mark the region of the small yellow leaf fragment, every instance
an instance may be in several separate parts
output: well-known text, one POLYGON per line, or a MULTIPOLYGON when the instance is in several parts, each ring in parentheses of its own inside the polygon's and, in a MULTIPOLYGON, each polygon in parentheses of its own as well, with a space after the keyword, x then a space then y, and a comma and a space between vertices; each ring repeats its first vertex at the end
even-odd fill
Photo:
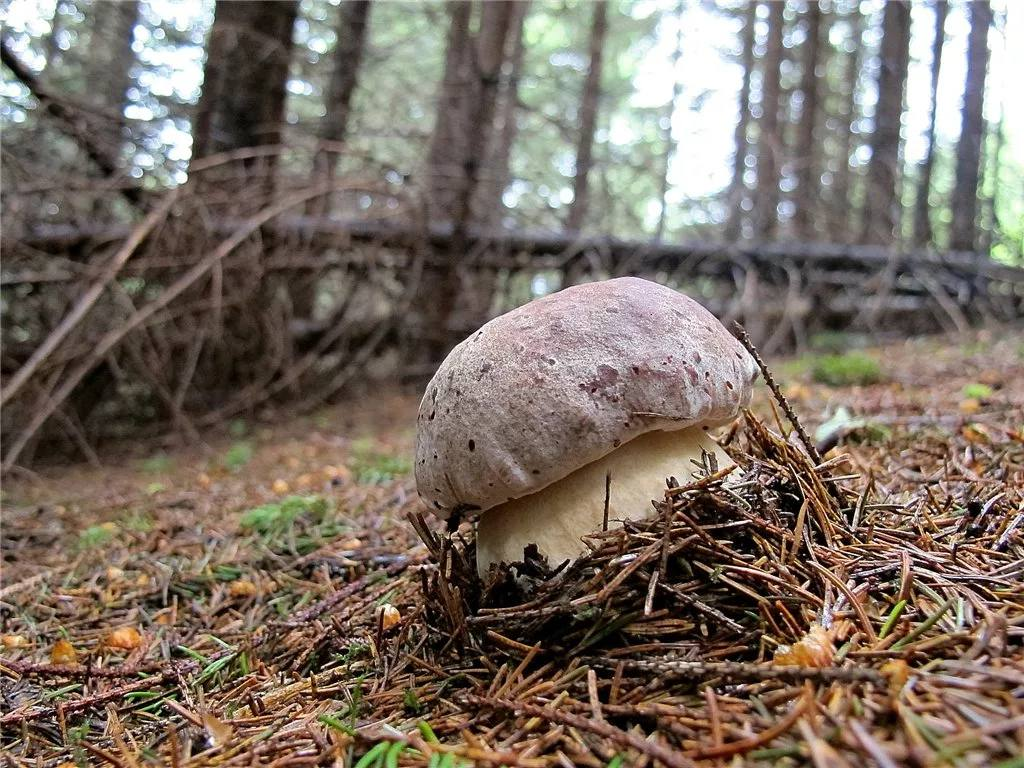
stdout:
POLYGON ((387 631, 396 625, 401 621, 401 617, 400 613, 396 607, 390 604, 384 604, 378 608, 378 613, 381 617, 380 619, 383 630, 387 631))
POLYGON ((774 655, 773 663, 782 666, 791 666, 827 667, 832 665, 835 654, 835 648, 827 630, 819 625, 814 625, 809 631, 806 636, 790 647, 781 646, 774 655))
POLYGON ((305 473, 296 478, 296 485, 301 488, 311 488, 315 483, 315 476, 309 473, 305 473))
POLYGON ((60 639, 54 645, 51 651, 51 663, 59 665, 68 665, 78 663, 78 657, 77 652, 73 645, 66 639, 60 639))
POLYGON ((238 579, 230 583, 228 589, 229 595, 234 598, 247 598, 257 595, 257 586, 252 581, 245 579, 238 579))
POLYGON ((963 414, 972 415, 980 411, 981 407, 981 404, 979 400, 975 398, 964 398, 959 404, 959 409, 963 414))
POLYGON ((209 475, 204 472, 198 475, 196 479, 199 486, 205 489, 209 488, 212 484, 212 480, 209 475))
POLYGON ((279 478, 274 481, 271 487, 272 491, 276 494, 281 495, 288 493, 290 489, 289 483, 279 478))
POLYGON ((222 746, 228 743, 233 736, 233 729, 231 725, 222 721, 208 713, 203 713, 202 720, 205 728, 209 736, 213 746, 222 746))
POLYGON ((2 644, 5 649, 10 650, 26 647, 30 644, 27 638, 19 634, 4 634, 0 640, 0 644, 2 644))
POLYGON ((893 695, 897 695, 907 683, 910 673, 910 668, 906 661, 902 659, 893 659, 888 661, 881 667, 880 671, 889 681, 890 690, 893 695))
POLYGON ((142 637, 139 631, 133 627, 122 627, 112 631, 105 639, 105 645, 109 648, 124 650, 133 650, 139 647, 142 641, 142 637))

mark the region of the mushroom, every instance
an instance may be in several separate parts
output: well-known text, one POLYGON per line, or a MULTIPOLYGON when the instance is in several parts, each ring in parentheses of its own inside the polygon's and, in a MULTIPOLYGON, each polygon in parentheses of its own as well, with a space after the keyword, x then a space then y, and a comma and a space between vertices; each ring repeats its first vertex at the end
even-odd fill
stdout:
POLYGON ((523 561, 525 548, 533 543, 553 566, 586 552, 581 536, 603 529, 607 483, 609 525, 654 515, 652 499, 661 498, 669 475, 685 481, 708 452, 721 468, 732 463, 705 430, 733 419, 750 400, 757 367, 750 355, 708 310, 679 292, 647 280, 627 277, 574 286, 531 302, 486 323, 452 350, 430 381, 421 402, 417 422, 415 475, 419 496, 442 519, 472 511, 481 514, 477 526, 477 568, 482 575, 495 563, 523 561))

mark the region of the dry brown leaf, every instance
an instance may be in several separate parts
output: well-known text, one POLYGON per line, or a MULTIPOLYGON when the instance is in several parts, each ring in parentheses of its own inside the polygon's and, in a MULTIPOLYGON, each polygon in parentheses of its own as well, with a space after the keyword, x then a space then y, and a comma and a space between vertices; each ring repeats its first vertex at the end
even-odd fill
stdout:
POLYGON ((222 746, 230 742, 234 734, 233 729, 231 725, 222 721, 208 713, 202 713, 202 720, 205 728, 210 738, 211 744, 216 747, 222 746))
POLYGON ((135 627, 122 627, 112 631, 105 639, 105 647, 123 650, 133 650, 141 645, 142 641, 142 635, 135 627))
POLYGON ((245 579, 240 579, 230 582, 228 589, 229 595, 234 598, 246 598, 255 596, 258 591, 257 586, 252 581, 245 579))
POLYGON ((66 639, 60 639, 54 645, 51 651, 51 663, 59 665, 69 665, 78 663, 78 655, 76 650, 72 644, 66 639))
POLYGON ((396 625, 401 621, 401 617, 400 613, 396 607, 390 604, 384 604, 378 608, 378 613, 382 615, 381 622, 383 630, 387 631, 396 625))
POLYGON ((791 646, 781 646, 776 652, 773 660, 774 664, 782 666, 792 665, 814 667, 827 667, 832 665, 835 654, 835 648, 828 631, 819 625, 815 625, 809 631, 806 636, 791 646))

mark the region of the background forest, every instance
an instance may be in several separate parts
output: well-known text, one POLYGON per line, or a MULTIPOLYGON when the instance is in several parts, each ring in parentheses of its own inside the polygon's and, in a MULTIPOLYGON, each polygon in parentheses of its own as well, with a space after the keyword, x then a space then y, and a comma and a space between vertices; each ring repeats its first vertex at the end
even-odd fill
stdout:
POLYGON ((1024 225, 1024 122, 1012 87, 1021 63, 1021 22, 1007 4, 983 2, 474 2, 59 0, 55 4, 21 0, 7 4, 3 41, 4 390, 5 428, 18 428, 5 467, 54 428, 81 448, 122 420, 187 431, 286 398, 312 408, 366 375, 414 379, 430 372, 450 345, 495 314, 565 284, 615 274, 641 274, 686 289, 727 321, 741 320, 768 352, 804 347, 818 334, 854 328, 876 333, 966 328, 978 319, 1018 317, 1024 225))

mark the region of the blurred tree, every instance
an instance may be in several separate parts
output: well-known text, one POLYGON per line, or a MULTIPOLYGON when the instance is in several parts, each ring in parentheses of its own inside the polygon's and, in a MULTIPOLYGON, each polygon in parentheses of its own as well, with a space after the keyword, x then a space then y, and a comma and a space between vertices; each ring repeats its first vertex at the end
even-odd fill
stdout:
POLYGON ((605 40, 608 31, 607 12, 607 0, 598 0, 593 5, 588 68, 580 101, 579 120, 579 130, 573 180, 573 198, 566 223, 567 231, 578 232, 582 227, 589 202, 590 173, 593 165, 593 148, 601 91, 601 79, 605 40))
POLYGON ((136 60, 132 48, 134 29, 139 17, 139 0, 95 0, 86 12, 90 22, 91 42, 86 63, 86 76, 91 86, 85 97, 95 105, 106 109, 122 118, 126 104, 128 87, 132 82, 132 68, 136 60))
POLYGON ((938 87, 942 56, 945 40, 945 24, 949 7, 948 0, 935 0, 933 5, 935 17, 934 35, 931 52, 931 85, 929 109, 929 123, 925 135, 926 148, 925 156, 920 165, 914 208, 913 233, 913 240, 916 245, 923 246, 934 241, 934 237, 931 219, 929 196, 935 159, 935 132, 938 107, 938 87))
POLYGON ((477 286, 464 291, 459 263, 465 257, 468 229, 471 223, 471 203, 479 181, 481 167, 493 130, 495 105, 514 3, 507 0, 474 3, 452 0, 448 5, 450 21, 444 72, 434 131, 428 155, 428 180, 427 211, 430 222, 448 222, 452 232, 450 248, 426 265, 418 285, 419 297, 414 304, 420 309, 418 350, 424 359, 439 360, 462 328, 453 326, 474 325, 490 305, 482 295, 488 291, 477 286), (454 317, 460 293, 470 302, 460 320, 454 317), (474 9, 479 10, 479 24, 475 32, 471 29, 474 9))
POLYGON ((988 0, 978 0, 969 4, 970 16, 970 31, 968 40, 967 65, 961 119, 961 133, 957 148, 956 179, 952 200, 952 221, 950 247, 957 250, 972 250, 976 247, 977 233, 976 225, 982 143, 985 131, 985 123, 983 111, 985 86, 989 55, 988 44, 988 33, 992 20, 992 9, 988 0))
POLYGON ((815 225, 817 208, 820 195, 819 143, 815 141, 815 127, 817 120, 819 97, 819 80, 817 71, 820 58, 820 38, 825 21, 819 1, 809 0, 803 20, 805 37, 802 47, 802 68, 800 85, 801 107, 795 149, 798 154, 796 158, 797 191, 794 197, 795 206, 794 223, 797 237, 809 240, 816 239, 817 229, 815 225))
MULTIPOLYGON (((345 0, 340 7, 337 28, 337 41, 332 57, 332 69, 325 100, 325 114, 320 127, 320 138, 333 145, 341 143, 347 136, 352 100, 359 78, 360 67, 363 60, 371 7, 371 0, 345 0)), ((333 178, 336 167, 336 146, 320 146, 314 160, 314 172, 333 178)))
POLYGON ((725 238, 727 242, 735 242, 742 235, 743 205, 747 198, 747 190, 744 177, 750 146, 749 136, 751 79, 755 63, 754 50, 757 15, 757 0, 747 0, 743 18, 741 61, 743 71, 742 82, 738 100, 738 119, 734 135, 735 152, 733 159, 732 177, 727 198, 727 215, 725 238))
POLYGON ((852 183, 853 179, 852 156, 855 149, 855 135, 854 126, 858 119, 858 88, 862 63, 864 17, 855 4, 846 17, 851 45, 844 49, 844 63, 840 82, 841 94, 841 106, 836 118, 839 124, 837 164, 829 208, 830 228, 834 239, 853 240, 859 219, 853 197, 852 183))
POLYGON ((785 3, 772 1, 768 4, 768 37, 762 65, 761 110, 757 143, 757 181, 755 203, 755 237, 764 240, 772 239, 776 231, 778 219, 779 185, 780 166, 783 152, 783 138, 779 122, 779 113, 781 105, 781 69, 784 52, 784 21, 785 3))
POLYGON ((510 181, 510 159, 517 132, 520 103, 519 96, 519 86, 525 53, 524 30, 526 17, 530 7, 530 0, 517 0, 512 6, 509 35, 506 44, 506 66, 502 67, 494 118, 495 122, 473 205, 473 219, 483 225, 493 227, 500 225, 505 208, 503 196, 510 181))
POLYGON ((277 0, 273 3, 254 0, 218 0, 208 42, 202 92, 193 131, 193 161, 230 150, 280 143, 294 22, 298 8, 298 0, 277 0))
POLYGON ((43 39, 43 67, 39 73, 41 78, 47 78, 52 77, 54 67, 61 52, 60 39, 67 19, 74 15, 75 9, 74 3, 69 0, 59 0, 55 4, 48 31, 43 39))
POLYGON ((664 234, 668 212, 668 194, 670 183, 670 174, 672 158, 675 150, 675 142, 673 138, 673 124, 682 88, 682 82, 678 71, 683 52, 683 20, 685 8, 685 0, 679 0, 675 14, 675 21, 677 25, 675 44, 670 61, 672 88, 669 100, 665 106, 662 122, 664 150, 660 176, 658 207, 659 212, 653 242, 661 242, 664 234))
POLYGON ((875 109, 875 122, 870 141, 871 153, 864 206, 862 242, 889 245, 896 236, 900 215, 900 207, 898 190, 899 176, 900 127, 909 62, 910 24, 910 5, 904 0, 892 0, 885 4, 882 25, 882 37, 877 87, 878 97, 875 109))

